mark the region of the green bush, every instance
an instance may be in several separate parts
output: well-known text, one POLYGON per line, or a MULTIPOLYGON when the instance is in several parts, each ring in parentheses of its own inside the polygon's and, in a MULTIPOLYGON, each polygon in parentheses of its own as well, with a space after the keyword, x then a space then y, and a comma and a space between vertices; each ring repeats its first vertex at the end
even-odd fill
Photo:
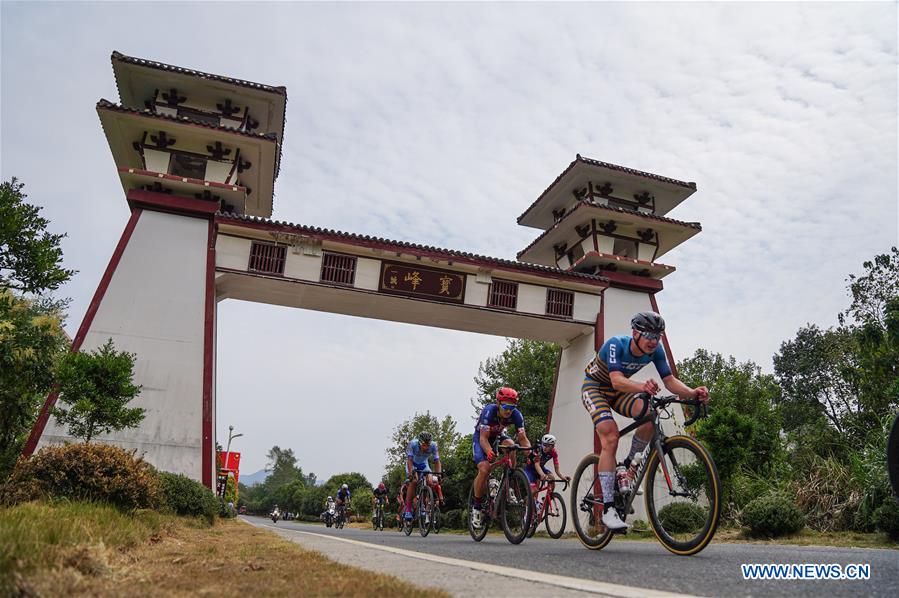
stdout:
POLYGON ((771 493, 753 500, 747 505, 742 514, 743 524, 747 526, 753 535, 771 537, 791 534, 799 531, 805 526, 805 517, 791 497, 783 493, 771 493))
POLYGON ((891 539, 899 541, 899 503, 892 499, 888 499, 874 512, 874 521, 877 529, 888 534, 891 539))
POLYGON ((49 446, 42 449, 30 458, 19 461, 8 481, 0 487, 0 504, 11 505, 38 499, 55 498, 104 502, 126 510, 157 507, 159 499, 159 482, 152 467, 133 453, 112 445, 79 443, 63 446, 49 446))
POLYGON ((200 483, 184 475, 167 472, 158 472, 161 490, 160 497, 161 508, 179 515, 202 517, 211 524, 220 508, 220 501, 209 489, 200 483))
POLYGON ((442 526, 451 529, 464 529, 468 526, 462 515, 463 511, 462 509, 452 509, 442 513, 442 526))
POLYGON ((700 530, 706 522, 706 511, 701 507, 693 503, 685 502, 677 502, 667 504, 659 510, 658 515, 659 520, 666 531, 670 533, 680 533, 695 532, 700 530))

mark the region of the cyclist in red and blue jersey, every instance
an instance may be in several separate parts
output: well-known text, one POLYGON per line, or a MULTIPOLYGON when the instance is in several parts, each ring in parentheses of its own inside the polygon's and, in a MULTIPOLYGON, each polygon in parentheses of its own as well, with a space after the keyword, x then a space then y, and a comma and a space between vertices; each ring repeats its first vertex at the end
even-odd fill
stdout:
MULTIPOLYGON (((648 364, 653 363, 666 389, 684 399, 695 399, 708 402, 708 390, 703 385, 694 389, 687 386, 673 375, 660 340, 665 328, 665 321, 656 312, 640 312, 631 319, 632 334, 613 337, 607 340, 586 367, 582 390, 582 400, 592 419, 601 447, 598 469, 604 504, 602 523, 612 530, 619 530, 627 527, 613 507, 616 458, 619 436, 619 430, 612 414, 612 409, 627 417, 638 418, 649 408, 637 393, 655 394, 661 390, 653 378, 640 383, 629 379, 648 364)), ((647 422, 636 430, 625 465, 629 466, 634 456, 645 449, 653 434, 652 422, 647 422)))
POLYGON ((430 473, 429 459, 433 457, 436 473, 440 473, 442 469, 437 444, 433 440, 430 432, 424 431, 419 434, 417 439, 411 441, 407 448, 407 459, 406 470, 408 482, 405 497, 405 504, 404 517, 407 521, 412 519, 412 503, 418 476, 425 475, 427 484, 437 492, 439 503, 443 502, 442 492, 434 477, 430 473))
POLYGON ((524 472, 528 478, 534 491, 539 481, 550 476, 546 465, 552 460, 557 479, 561 479, 570 480, 570 476, 564 476, 560 471, 558 454, 555 448, 556 440, 555 436, 551 434, 546 434, 541 439, 536 448, 529 454, 527 464, 524 469, 524 472))
POLYGON ((506 427, 514 426, 516 430, 516 438, 520 447, 531 448, 527 438, 522 413, 517 409, 518 394, 513 388, 503 387, 496 392, 496 403, 485 406, 482 410, 473 437, 473 454, 478 470, 474 483, 473 507, 471 511, 472 522, 475 527, 480 527, 482 520, 481 507, 492 462, 495 458, 496 443, 511 447, 516 442, 506 432, 506 427))

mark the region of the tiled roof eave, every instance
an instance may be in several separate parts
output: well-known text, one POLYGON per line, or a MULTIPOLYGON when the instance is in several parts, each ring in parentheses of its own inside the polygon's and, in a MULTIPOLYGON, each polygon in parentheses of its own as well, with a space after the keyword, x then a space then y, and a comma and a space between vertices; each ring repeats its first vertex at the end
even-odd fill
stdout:
POLYGON ((537 205, 559 182, 565 175, 573 169, 578 162, 586 164, 605 168, 650 179, 659 182, 671 184, 689 189, 696 190, 696 184, 693 182, 686 182, 655 174, 637 170, 589 158, 582 157, 579 153, 569 165, 516 220, 519 224, 537 205))
POLYGON ((246 137, 261 140, 278 143, 277 136, 273 133, 255 133, 243 131, 230 127, 219 125, 213 125, 194 120, 187 117, 176 117, 168 115, 156 113, 148 110, 140 110, 119 105, 104 99, 100 99, 97 104, 97 110, 102 109, 127 114, 132 114, 138 116, 177 123, 188 124, 226 133, 235 134, 246 137))
POLYGON ((573 209, 567 213, 557 222, 550 228, 545 231, 524 249, 515 255, 519 258, 530 250, 544 238, 559 227, 573 214, 583 206, 593 207, 617 213, 634 216, 635 215, 645 219, 663 222, 691 228, 701 231, 701 225, 697 222, 686 222, 652 214, 648 214, 600 204, 590 201, 582 201, 573 209))
POLYGON ((548 274, 571 279, 573 283, 579 279, 585 281, 607 283, 608 279, 602 276, 569 271, 542 265, 481 255, 461 251, 375 237, 292 223, 245 215, 219 212, 215 216, 232 220, 263 224, 291 228, 302 234, 321 235, 333 238, 342 238, 352 241, 361 241, 393 246, 400 248, 440 254, 447 259, 464 259, 548 274))

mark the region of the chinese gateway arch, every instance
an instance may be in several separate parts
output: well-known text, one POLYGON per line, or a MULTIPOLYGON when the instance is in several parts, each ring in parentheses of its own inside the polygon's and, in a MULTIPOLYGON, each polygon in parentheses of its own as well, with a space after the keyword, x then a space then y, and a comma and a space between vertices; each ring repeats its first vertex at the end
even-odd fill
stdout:
MULTIPOLYGON (((608 335, 627 333, 633 312, 658 308, 654 297, 673 268, 656 260, 700 231, 699 223, 678 221, 664 216, 697 190, 694 184, 578 156, 518 218, 518 223, 541 231, 514 261, 271 220, 274 182, 278 175, 286 110, 286 90, 112 53, 112 64, 120 96, 119 104, 100 99, 96 107, 132 212, 73 342, 73 349, 93 350, 111 337, 119 349, 136 353, 136 382, 143 386, 140 403, 147 413, 139 428, 107 435, 103 440, 136 451, 160 469, 186 474, 212 488, 215 476, 215 420, 216 306, 221 300, 236 299, 503 336, 552 341, 562 346, 547 425, 557 437, 564 470, 571 472, 581 457, 595 448, 592 424, 579 399, 583 367, 608 335)), ((23 452, 28 456, 39 446, 71 440, 49 415, 56 397, 49 396, 23 452)), ((658 376, 651 365, 642 375, 658 376)))

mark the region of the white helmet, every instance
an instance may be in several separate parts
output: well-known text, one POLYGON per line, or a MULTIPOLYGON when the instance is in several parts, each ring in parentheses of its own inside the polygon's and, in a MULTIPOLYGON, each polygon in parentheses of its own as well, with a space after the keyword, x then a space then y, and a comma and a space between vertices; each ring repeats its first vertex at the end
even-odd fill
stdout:
POLYGON ((343 489, 348 489, 348 485, 345 483, 340 487, 343 489))
POLYGON ((554 446, 556 442, 556 437, 551 434, 545 434, 541 439, 541 444, 548 446, 554 446))
POLYGON ((328 496, 327 499, 327 501, 331 501, 333 500, 332 496, 328 496))

